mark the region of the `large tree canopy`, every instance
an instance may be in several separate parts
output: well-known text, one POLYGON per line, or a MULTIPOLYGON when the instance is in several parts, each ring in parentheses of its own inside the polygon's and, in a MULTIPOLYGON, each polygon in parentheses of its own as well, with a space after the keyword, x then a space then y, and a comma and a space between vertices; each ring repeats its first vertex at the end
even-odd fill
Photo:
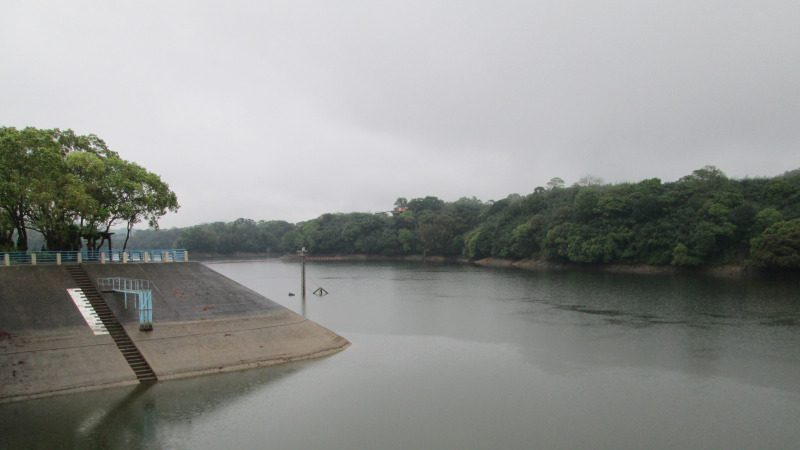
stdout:
POLYGON ((43 234, 48 250, 78 250, 82 245, 82 237, 90 250, 103 244, 102 238, 115 225, 125 223, 129 234, 132 227, 143 220, 157 228, 159 218, 169 211, 176 211, 179 207, 176 196, 158 176, 135 164, 122 159, 117 153, 109 149, 103 140, 94 135, 80 136, 71 130, 0 127, 0 247, 28 250, 27 231, 34 230, 43 234))

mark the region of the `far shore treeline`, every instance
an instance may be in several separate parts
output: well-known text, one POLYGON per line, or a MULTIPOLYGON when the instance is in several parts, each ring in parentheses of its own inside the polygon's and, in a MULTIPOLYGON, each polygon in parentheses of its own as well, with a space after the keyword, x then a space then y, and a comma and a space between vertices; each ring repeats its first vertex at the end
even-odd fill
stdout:
POLYGON ((771 269, 800 269, 800 169, 770 178, 731 179, 714 167, 708 165, 674 182, 648 179, 635 183, 608 184, 588 176, 570 187, 557 177, 527 195, 512 194, 502 200, 485 202, 470 197, 449 202, 433 197, 397 200, 392 210, 382 213, 331 213, 295 225, 284 221, 257 221, 245 219, 157 231, 149 230, 135 231, 131 245, 140 248, 182 247, 191 251, 222 255, 237 253, 286 254, 305 246, 312 255, 343 255, 362 254, 400 257, 410 255, 445 256, 478 259, 489 257, 584 264, 640 264, 687 267, 732 264, 771 269))
POLYGON ((620 264, 689 267, 731 264, 769 269, 800 270, 800 168, 771 178, 730 179, 714 166, 706 166, 672 183, 650 178, 636 183, 606 184, 590 175, 569 187, 559 177, 525 195, 513 194, 501 200, 485 202, 471 197, 448 202, 432 196, 408 200, 400 197, 387 211, 367 213, 330 213, 302 223, 242 219, 157 231, 158 218, 179 208, 176 196, 159 176, 122 158, 95 135, 80 136, 70 130, 0 127, 0 251, 20 251, 98 249, 111 237, 115 248, 185 248, 191 251, 222 256, 240 253, 279 255, 293 253, 304 246, 312 255, 442 256, 473 259, 494 258, 580 264, 620 264), (143 220, 156 229, 136 231, 132 228, 143 220))

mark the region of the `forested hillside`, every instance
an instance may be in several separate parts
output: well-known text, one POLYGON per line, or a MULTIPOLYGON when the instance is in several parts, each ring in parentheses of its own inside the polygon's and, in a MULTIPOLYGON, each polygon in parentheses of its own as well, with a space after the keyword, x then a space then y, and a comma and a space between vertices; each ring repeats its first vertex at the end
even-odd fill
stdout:
POLYGON ((463 198, 454 202, 446 202, 434 197, 398 199, 392 213, 325 214, 313 220, 296 224, 278 221, 264 222, 241 219, 231 223, 205 224, 178 230, 136 232, 133 246, 147 246, 147 240, 167 233, 174 239, 171 243, 191 250, 216 253, 253 252, 290 253, 304 246, 314 255, 363 254, 398 256, 415 254, 465 257, 475 259, 494 257, 518 259, 528 258, 585 264, 611 263, 692 266, 715 264, 747 264, 770 268, 800 268, 800 169, 772 178, 730 179, 714 167, 704 167, 674 182, 649 179, 636 183, 600 184, 590 178, 567 188, 559 178, 527 195, 513 194, 502 200, 491 202, 463 198))

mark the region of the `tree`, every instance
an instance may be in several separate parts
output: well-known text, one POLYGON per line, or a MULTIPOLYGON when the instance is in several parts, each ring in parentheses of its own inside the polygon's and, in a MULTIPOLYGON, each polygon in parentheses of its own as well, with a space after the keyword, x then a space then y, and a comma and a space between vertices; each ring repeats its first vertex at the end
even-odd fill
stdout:
POLYGON ((423 198, 415 198, 408 202, 408 208, 416 214, 418 214, 423 211, 438 211, 444 208, 445 202, 438 198, 434 196, 427 196, 423 198))
POLYGON ((53 130, 40 130, 29 128, 18 130, 12 127, 0 127, 0 208, 4 209, 17 235, 16 246, 18 250, 26 251, 28 247, 26 225, 31 215, 31 204, 33 197, 41 187, 40 181, 45 175, 42 170, 46 160, 53 160, 47 155, 54 155, 58 151, 53 130))
POLYGON ((594 217, 598 212, 599 194, 593 189, 582 189, 575 195, 574 206, 574 214, 579 220, 588 221, 594 217))
POLYGON ((13 236, 15 230, 12 222, 8 214, 5 210, 0 209, 0 251, 6 251, 13 250, 14 247, 13 236))
POLYGON ((65 158, 69 151, 82 145, 90 145, 91 141, 77 139, 72 131, 46 130, 27 128, 18 133, 15 129, 5 129, 4 134, 18 137, 6 141, 4 156, 14 155, 17 159, 3 162, 9 173, 9 177, 4 194, 9 196, 19 206, 11 213, 18 226, 18 235, 24 242, 18 243, 18 249, 23 250, 27 248, 27 228, 40 232, 44 236, 48 249, 74 250, 80 247, 80 232, 74 221, 84 211, 94 207, 93 200, 75 175, 67 170, 65 158))
POLYGON ((176 196, 160 178, 137 165, 121 159, 117 153, 110 150, 103 140, 94 135, 80 136, 69 130, 41 130, 29 127, 22 130, 3 126, 0 130, 0 208, 4 210, 17 234, 17 250, 27 250, 27 229, 39 231, 44 237, 48 248, 54 250, 78 250, 81 246, 81 237, 86 238, 90 249, 96 248, 96 240, 102 231, 107 232, 118 221, 126 221, 128 230, 126 241, 134 224, 146 219, 151 226, 157 227, 158 218, 178 208, 176 196))
POLYGON ((452 255, 461 253, 464 239, 458 240, 462 224, 457 217, 447 213, 437 214, 431 211, 427 211, 420 215, 419 222, 418 236, 421 249, 424 255, 436 254, 437 255, 452 255))
POLYGON ((690 255, 689 249, 686 245, 682 243, 678 243, 673 250, 673 256, 671 264, 677 266, 687 266, 691 267, 700 265, 702 261, 698 257, 690 255))
POLYGON ((115 175, 112 170, 119 165, 111 162, 112 159, 122 161, 115 155, 110 156, 107 154, 103 156, 93 152, 71 152, 66 155, 65 162, 68 171, 76 176, 86 192, 94 202, 88 204, 82 209, 78 224, 81 236, 86 239, 89 250, 95 250, 103 245, 103 239, 109 234, 101 235, 101 229, 107 234, 111 227, 119 218, 116 214, 117 206, 122 200, 115 195, 113 185, 121 181, 121 177, 115 175))
POLYGON ((596 186, 602 185, 604 182, 601 177, 594 176, 590 174, 587 174, 579 179, 576 185, 581 187, 596 186))
POLYGON ((534 230, 530 222, 530 221, 519 225, 513 229, 511 242, 510 255, 516 258, 530 258, 538 249, 538 245, 535 239, 534 230))
POLYGON ((754 227, 759 234, 772 225, 779 222, 783 220, 783 215, 777 209, 773 208, 765 208, 758 212, 755 217, 754 222, 754 227))
POLYGON ((546 184, 548 190, 552 190, 556 189, 563 188, 565 184, 564 180, 559 177, 554 177, 549 180, 546 184))
POLYGON ((121 183, 122 187, 117 193, 123 201, 118 205, 117 211, 120 218, 126 222, 126 239, 123 245, 123 251, 126 247, 133 226, 142 221, 147 221, 149 227, 158 229, 158 220, 168 212, 176 212, 179 207, 176 194, 170 190, 168 185, 162 181, 160 177, 133 163, 124 164, 125 182, 121 183))
POLYGON ((212 232, 207 226, 200 225, 187 228, 183 230, 177 242, 177 245, 194 251, 209 252, 214 252, 218 251, 217 244, 217 240, 218 236, 212 232))
POLYGON ((578 238, 577 230, 578 226, 572 223, 563 223, 552 228, 547 232, 544 243, 544 247, 545 253, 548 259, 565 261, 569 260, 570 247, 575 245, 578 238))
POLYGON ((712 165, 707 165, 702 168, 694 171, 690 174, 680 179, 679 182, 690 183, 712 183, 716 184, 727 179, 726 175, 718 168, 712 165))
POLYGON ((403 253, 407 255, 413 253, 415 249, 415 234, 409 229, 399 229, 397 236, 398 241, 403 253))
POLYGON ((776 269, 800 269, 800 219, 778 222, 770 226, 760 235, 751 241, 751 259, 755 266, 776 269))

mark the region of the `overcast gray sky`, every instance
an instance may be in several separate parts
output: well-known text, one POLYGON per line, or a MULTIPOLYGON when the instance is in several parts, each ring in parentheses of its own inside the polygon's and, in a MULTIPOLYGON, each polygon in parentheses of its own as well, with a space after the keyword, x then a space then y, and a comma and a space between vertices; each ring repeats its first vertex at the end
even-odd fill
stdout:
POLYGON ((800 3, 796 0, 757 0, 333 1, 58 1, 4 0, 0 20, 0 126, 70 128, 82 134, 96 133, 125 158, 161 175, 177 194, 182 208, 161 221, 167 227, 238 218, 308 220, 326 212, 377 211, 390 209, 396 198, 435 195, 450 201, 468 195, 491 201, 515 193, 527 194, 557 175, 570 184, 588 173, 614 183, 657 177, 669 182, 707 164, 715 165, 732 177, 771 176, 800 167, 800 3))

